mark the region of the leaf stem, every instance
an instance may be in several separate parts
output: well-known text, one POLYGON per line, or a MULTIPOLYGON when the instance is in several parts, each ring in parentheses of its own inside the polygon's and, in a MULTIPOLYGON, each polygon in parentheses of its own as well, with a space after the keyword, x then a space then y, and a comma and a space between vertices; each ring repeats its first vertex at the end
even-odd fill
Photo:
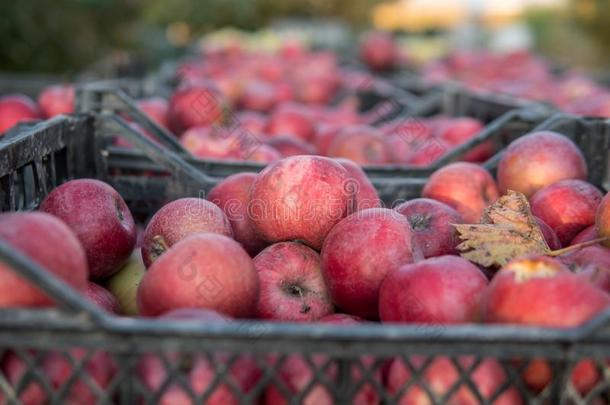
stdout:
POLYGON ((559 256, 579 250, 582 248, 597 244, 598 243, 606 241, 610 239, 610 237, 601 237, 595 239, 574 245, 569 246, 561 249, 551 251, 546 255, 553 257, 559 256))

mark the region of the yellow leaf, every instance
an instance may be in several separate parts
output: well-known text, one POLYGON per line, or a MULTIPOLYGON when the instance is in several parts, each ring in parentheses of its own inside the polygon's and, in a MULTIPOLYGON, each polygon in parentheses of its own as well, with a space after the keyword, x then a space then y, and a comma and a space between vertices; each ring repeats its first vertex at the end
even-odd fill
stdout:
POLYGON ((545 240, 542 232, 531 212, 529 204, 524 194, 509 190, 507 194, 503 196, 485 210, 480 224, 462 224, 454 225, 462 241, 457 247, 462 257, 486 267, 495 266, 502 266, 514 258, 529 254, 548 254, 552 252, 545 240))

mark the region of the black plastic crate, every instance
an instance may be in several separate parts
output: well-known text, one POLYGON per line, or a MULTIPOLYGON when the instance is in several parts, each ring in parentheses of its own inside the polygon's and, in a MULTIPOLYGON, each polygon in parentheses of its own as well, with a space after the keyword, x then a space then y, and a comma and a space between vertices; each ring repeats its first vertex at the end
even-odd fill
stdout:
MULTIPOLYGON (((41 403, 158 403, 168 392, 185 394, 179 404, 204 403, 222 389, 230 393, 224 403, 257 403, 270 384, 290 401, 298 403, 309 394, 322 388, 329 403, 352 404, 364 389, 380 401, 371 403, 396 403, 399 396, 417 386, 430 396, 430 403, 449 403, 458 390, 469 390, 473 403, 490 403, 510 390, 514 402, 547 404, 564 403, 608 403, 610 384, 606 362, 610 355, 610 311, 580 328, 565 330, 513 326, 473 325, 452 326, 437 324, 387 325, 365 324, 351 326, 271 323, 241 320, 226 324, 208 324, 184 321, 174 322, 116 317, 106 314, 33 263, 0 242, 0 258, 55 298, 59 308, 46 310, 0 309, 0 349, 4 362, 8 356, 24 366, 25 374, 15 382, 0 372, 0 396, 5 402, 16 403, 32 390, 37 390, 44 399, 41 403), (601 379, 583 398, 569 382, 572 369, 581 359, 593 359, 601 379), (553 372, 553 378, 542 392, 533 392, 524 383, 522 372, 531 360, 544 358, 553 372), (411 376, 399 392, 388 392, 381 377, 390 359, 402 359, 411 376), (440 363, 453 369, 456 379, 449 389, 439 396, 426 377, 426 372, 440 363), (159 356, 162 383, 151 390, 137 369, 144 356, 159 356), (504 378, 489 392, 478 389, 476 373, 482 361, 491 362, 504 378), (45 374, 43 364, 48 356, 59 356, 67 366, 69 376, 60 387, 45 374), (281 369, 297 362, 311 380, 294 393, 284 382, 281 369), (214 378, 207 387, 189 383, 189 373, 196 362, 203 364, 214 378), (259 376, 246 392, 242 392, 239 374, 253 366, 259 376)), ((134 211, 151 214, 163 200, 205 193, 215 181, 188 161, 141 136, 116 115, 106 114, 57 118, 33 125, 22 125, 0 139, 0 167, 1 211, 33 209, 53 187, 70 178, 93 177, 108 181, 125 197, 134 211), (117 172, 107 145, 118 132, 138 148, 151 164, 127 174, 117 172)), ((600 175, 607 166, 607 152, 610 145, 610 121, 559 115, 544 122, 540 128, 562 131, 583 147, 591 167, 590 180, 601 185, 600 175)), ((418 194, 418 188, 402 185, 412 197, 418 194)))
MULTIPOLYGON (((450 116, 468 116, 476 118, 487 124, 477 137, 444 155, 434 163, 425 167, 409 167, 404 165, 392 164, 363 167, 370 178, 420 178, 429 176, 433 171, 453 161, 458 160, 476 146, 486 141, 493 142, 497 150, 501 150, 506 144, 505 140, 529 131, 551 115, 552 110, 538 104, 516 104, 509 99, 490 99, 486 97, 469 93, 460 88, 450 87, 441 92, 433 92, 422 98, 416 103, 410 104, 403 99, 389 97, 379 102, 379 124, 392 119, 417 122, 418 117, 426 117, 440 114, 450 116)), ((223 178, 229 175, 246 171, 260 171, 265 166, 259 163, 193 158, 176 140, 168 131, 155 125, 150 119, 137 108, 127 92, 110 82, 85 85, 79 90, 77 98, 79 112, 114 112, 128 117, 158 138, 161 143, 203 169, 211 177, 223 178)), ((137 151, 120 148, 109 148, 115 156, 125 164, 140 164, 137 151)), ((258 142, 254 136, 253 143, 258 142)))

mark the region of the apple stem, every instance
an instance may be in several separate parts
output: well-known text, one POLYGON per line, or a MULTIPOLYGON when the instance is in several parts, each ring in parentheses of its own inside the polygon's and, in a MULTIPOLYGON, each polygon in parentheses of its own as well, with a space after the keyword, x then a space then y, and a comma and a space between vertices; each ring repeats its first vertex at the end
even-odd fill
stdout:
POLYGON ((163 253, 169 249, 169 247, 166 242, 164 238, 160 235, 155 235, 153 238, 154 243, 153 245, 153 249, 156 255, 159 256, 163 253))
POLYGON ((559 256, 579 250, 582 248, 597 244, 605 241, 610 239, 610 237, 601 237, 592 240, 573 245, 560 249, 552 251, 546 255, 553 257, 559 256))

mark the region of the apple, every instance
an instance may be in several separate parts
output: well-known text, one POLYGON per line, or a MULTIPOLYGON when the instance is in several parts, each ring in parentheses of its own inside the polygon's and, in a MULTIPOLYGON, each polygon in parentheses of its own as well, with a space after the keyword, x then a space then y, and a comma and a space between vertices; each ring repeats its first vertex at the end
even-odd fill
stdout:
POLYGON ((230 222, 222 210, 211 202, 201 198, 181 198, 167 204, 157 211, 150 220, 145 230, 141 249, 143 261, 147 268, 173 245, 190 235, 203 232, 210 232, 232 237, 233 233, 230 222))
POLYGON ((343 128, 343 126, 334 124, 327 125, 321 124, 323 125, 319 125, 315 138, 314 143, 316 149, 320 155, 327 156, 328 154, 328 149, 330 145, 333 141, 336 138, 343 128))
POLYGON ((373 320, 378 318, 379 287, 387 274, 403 265, 423 259, 423 255, 415 240, 414 233, 405 217, 392 210, 383 208, 370 208, 350 215, 334 226, 326 238, 321 253, 323 275, 334 303, 346 313, 373 320))
POLYGON ((53 85, 43 89, 38 98, 38 103, 41 113, 44 118, 51 118, 55 116, 63 114, 66 115, 74 113, 74 106, 75 90, 73 85, 53 85))
POLYGON ((143 316, 156 316, 174 309, 185 308, 199 308, 212 309, 233 317, 248 317, 255 313, 259 292, 258 278, 251 259, 241 245, 226 236, 213 233, 200 233, 189 236, 175 244, 149 267, 141 281, 137 295, 138 312, 143 316))
POLYGON ((577 326, 591 319, 610 305, 610 297, 573 273, 558 260, 550 257, 542 256, 534 256, 513 260, 503 267, 492 280, 486 293, 483 306, 486 321, 492 322, 567 328, 577 326))
POLYGON ((265 129, 267 124, 267 120, 266 116, 260 113, 252 111, 239 111, 234 114, 234 119, 237 125, 246 131, 258 137, 266 137, 265 133, 265 129))
POLYGON ((539 218, 534 216, 534 220, 535 219, 541 231, 546 242, 550 249, 555 250, 560 249, 562 246, 561 242, 558 237, 554 230, 542 220, 539 218))
POLYGON ((169 111, 169 105, 168 101, 163 98, 159 97, 151 97, 138 100, 136 104, 144 113, 148 115, 150 119, 160 126, 165 128, 169 128, 169 121, 168 117, 169 111))
MULTIPOLYGON (((483 123, 475 118, 465 117, 452 118, 448 123, 443 124, 439 130, 437 136, 447 144, 451 148, 455 148, 467 142, 478 134, 484 127, 483 123)), ((487 141, 473 148, 463 155, 462 160, 470 162, 484 162, 495 154, 496 149, 492 141, 487 141)))
POLYGON ((353 190, 349 190, 349 174, 340 164, 328 158, 315 156, 296 156, 286 158, 271 164, 258 174, 251 188, 251 200, 249 206, 250 218, 255 230, 265 240, 271 243, 294 240, 300 240, 316 250, 320 249, 327 234, 334 225, 346 216, 353 199, 353 190))
MULTIPOLYGON (((269 385, 266 390, 263 404, 268 405, 278 405, 289 404, 297 395, 302 395, 302 399, 298 402, 304 405, 331 405, 337 403, 337 399, 333 397, 326 385, 318 381, 312 369, 314 367, 321 369, 327 380, 338 381, 339 368, 337 363, 329 360, 328 355, 316 354, 309 356, 309 362, 301 355, 291 354, 277 368, 277 374, 282 384, 289 393, 289 397, 285 397, 283 391, 275 384, 269 385)), ((372 383, 366 382, 359 387, 358 392, 351 392, 352 397, 343 401, 356 405, 377 405, 380 401, 379 395, 372 383)), ((355 383, 363 379, 362 372, 357 365, 352 365, 351 370, 351 377, 355 383)), ((365 357, 360 360, 365 367, 370 367, 374 361, 372 357, 365 357)), ((373 375, 381 384, 381 373, 377 370, 373 375)), ((273 357, 270 362, 278 362, 273 357)), ((354 322, 345 324, 347 326, 354 322)))
POLYGON ((130 255, 135 246, 137 236, 136 227, 131 213, 125 202, 115 189, 103 182, 93 179, 75 179, 67 182, 57 187, 49 193, 40 205, 40 211, 46 212, 55 216, 64 221, 73 231, 81 242, 86 253, 91 279, 103 279, 113 274, 120 269, 130 255))
POLYGON ((460 213, 466 223, 478 223, 485 208, 494 202, 499 198, 498 189, 490 173, 482 167, 472 163, 464 162, 457 162, 448 165, 434 172, 427 181, 422 192, 422 196, 440 201, 452 207, 460 213))
MULTIPOLYGON (((401 393, 404 386, 412 381, 413 376, 410 368, 400 359, 395 359, 389 368, 387 387, 391 395, 401 395, 393 400, 400 405, 412 404, 428 404, 434 401, 430 394, 434 394, 436 398, 441 398, 451 390, 460 378, 460 372, 450 358, 443 356, 434 358, 414 384, 401 393), (421 382, 425 382, 428 390, 424 388, 421 382)), ((494 359, 488 358, 482 360, 469 375, 467 382, 460 382, 459 386, 447 400, 450 404, 473 405, 481 403, 472 390, 475 387, 483 399, 489 400, 502 388, 501 394, 491 403, 495 405, 515 405, 523 403, 519 393, 513 386, 503 387, 508 377, 500 364, 494 359)), ((471 356, 461 356, 457 358, 462 369, 468 370, 473 365, 475 358, 471 356)), ((421 356, 414 356, 408 360, 416 368, 422 368, 426 359, 421 356)))
POLYGON ((444 203, 434 200, 426 198, 418 198, 402 203, 394 209, 404 216, 409 222, 414 233, 414 236, 425 258, 450 254, 457 254, 456 246, 460 243, 453 225, 463 223, 462 217, 456 210, 444 203))
POLYGON ((262 80, 251 80, 245 85, 238 104, 244 109, 254 111, 266 113, 272 110, 275 105, 277 100, 276 97, 275 90, 272 85, 262 80))
POLYGON ((450 151, 452 147, 446 144, 442 139, 436 138, 429 138, 416 145, 413 146, 413 150, 405 157, 404 161, 407 165, 417 167, 427 167, 434 163, 450 151))
POLYGON ((588 227, 579 232, 570 243, 570 245, 574 245, 586 242, 591 241, 598 238, 596 226, 592 225, 588 227))
POLYGON ((0 97, 0 135, 4 134, 12 127, 21 122, 36 120, 40 118, 40 114, 37 106, 28 96, 17 94, 11 94, 0 97))
POLYGON ((312 145, 308 143, 290 136, 277 136, 267 140, 265 145, 270 147, 279 152, 282 157, 286 157, 302 155, 316 155, 316 150, 312 145))
POLYGON ((179 87, 172 95, 169 102, 168 119, 170 128, 176 134, 181 134, 189 128, 200 126, 206 127, 222 121, 226 102, 223 98, 218 88, 209 82, 197 81, 185 84, 179 87))
POLYGON ((90 281, 89 280, 86 292, 86 296, 89 301, 95 304, 106 311, 113 314, 119 314, 119 304, 117 298, 109 291, 105 288, 100 285, 90 281))
POLYGON ((325 316, 319 319, 319 322, 325 323, 342 324, 350 325, 359 323, 367 321, 362 318, 352 315, 341 313, 334 313, 325 316))
POLYGON ((346 158, 362 165, 368 164, 377 165, 391 162, 391 152, 380 132, 372 127, 362 126, 351 126, 340 131, 330 144, 327 151, 328 157, 337 157, 346 158))
MULTIPOLYGON (((8 245, 13 249, 43 267, 50 273, 59 278, 78 291, 84 292, 87 288, 88 269, 86 256, 82 246, 70 228, 60 220, 50 215, 43 213, 6 213, 0 214, 0 240, 8 245)), ((53 305, 53 301, 40 290, 19 275, 17 271, 6 264, 0 262, 0 307, 30 307, 49 306, 53 305)))
POLYGON ((609 293, 610 293, 610 249, 604 247, 599 245, 592 245, 559 257, 560 260, 571 269, 594 285, 609 293))
POLYGON ((345 168, 349 174, 354 196, 352 204, 349 210, 350 214, 357 211, 370 208, 382 208, 382 203, 377 192, 377 191, 361 167, 351 160, 343 158, 336 158, 335 160, 345 168))
POLYGON ((144 275, 146 269, 142 260, 140 249, 135 249, 125 265, 116 273, 109 278, 105 283, 106 287, 117 299, 119 310, 116 312, 129 316, 134 316, 138 315, 136 298, 139 285, 144 275))
POLYGON ((562 180, 540 189, 530 199, 531 209, 533 214, 542 220, 554 230, 563 245, 567 245, 579 232, 594 224, 596 212, 602 198, 602 193, 594 186, 582 180, 569 179, 562 180))
POLYGON ((378 31, 373 31, 365 34, 360 43, 359 48, 360 59, 365 62, 367 66, 374 70, 381 71, 390 70, 396 67, 399 59, 399 53, 398 48, 393 38, 389 33, 378 31))
POLYGON ((302 140, 307 142, 313 140, 315 133, 315 127, 306 110, 303 106, 295 103, 284 103, 273 110, 269 118, 266 131, 270 136, 288 135, 302 140))
POLYGON ((519 191, 529 198, 538 190, 561 180, 570 179, 587 180, 587 167, 583 154, 571 140, 560 134, 549 131, 539 131, 521 137, 513 142, 507 147, 498 164, 497 173, 498 184, 500 192, 505 194, 507 190, 519 191))
POLYGON ((193 127, 183 133, 180 140, 185 149, 195 156, 201 158, 207 158, 223 160, 241 160, 241 156, 239 148, 240 134, 248 135, 244 133, 232 132, 225 128, 193 127))
POLYGON ((280 160, 283 156, 278 150, 273 147, 269 145, 264 144, 260 144, 253 149, 245 158, 249 161, 267 164, 273 162, 280 160))
MULTIPOLYGON (((610 193, 607 193, 603 198, 598 207, 596 212, 595 225, 596 230, 599 237, 610 237, 610 193)), ((610 239, 602 242, 603 246, 610 247, 610 239)))
POLYGON ((284 321, 292 321, 303 322, 314 321, 333 312, 333 306, 321 272, 321 266, 319 254, 312 249, 298 242, 280 242, 267 247, 252 260, 259 277, 260 293, 257 309, 257 318, 284 321))
POLYGON ((297 80, 296 93, 296 98, 303 103, 325 105, 330 103, 333 99, 340 86, 341 82, 337 72, 329 71, 330 72, 310 74, 300 80, 297 80))
POLYGON ((253 256, 257 254, 268 245, 257 233, 249 217, 248 205, 250 200, 250 189, 257 176, 255 173, 240 173, 230 176, 223 180, 209 191, 207 199, 221 208, 230 223, 233 233, 234 239, 241 244, 248 253, 253 256))
MULTIPOLYGON (((96 391, 89 384, 95 384, 98 390, 103 391, 109 387, 116 371, 116 365, 108 353, 100 351, 94 351, 90 356, 85 349, 77 348, 65 352, 51 351, 40 354, 41 359, 36 368, 36 372, 43 375, 53 392, 57 393, 65 389, 61 402, 77 405, 84 405, 96 403, 99 397, 96 391), (69 353, 77 363, 82 362, 82 368, 77 371, 71 361, 67 357, 69 353), (72 376, 76 373, 88 375, 88 383, 81 378, 77 377, 72 381, 72 376)), ((3 358, 1 367, 8 382, 15 390, 19 388, 20 392, 18 396, 20 403, 32 405, 40 405, 52 402, 46 390, 38 380, 28 378, 24 375, 32 370, 23 358, 14 352, 8 352, 3 358)), ((30 351, 28 355, 33 358, 37 353, 30 351)), ((4 394, 0 394, 1 401, 4 394)))
POLYGON ((481 311, 481 302, 483 294, 487 287, 488 281, 484 274, 474 265, 468 261, 457 256, 445 255, 402 266, 396 270, 389 272, 383 281, 379 290, 379 314, 382 322, 395 322, 445 324, 450 324, 476 322, 480 319, 481 311))
MULTIPOLYGON (((189 391, 199 397, 208 394, 207 390, 213 389, 206 398, 205 403, 211 405, 239 404, 239 398, 233 390, 237 389, 242 391, 245 395, 254 388, 261 375, 260 370, 252 357, 247 355, 241 355, 229 365, 230 355, 223 352, 211 353, 212 360, 203 354, 193 353, 166 352, 164 356, 170 367, 177 367, 189 390, 175 380, 167 381, 170 377, 165 361, 156 354, 148 353, 141 356, 136 366, 136 374, 144 386, 148 391, 159 395, 158 403, 167 405, 174 404, 191 404, 197 402, 192 400, 189 391), (220 372, 220 368, 228 366, 228 372, 224 379, 212 389, 215 380, 220 372), (233 383, 229 385, 225 382, 230 377, 233 383)), ((168 312, 159 318, 166 322, 185 321, 191 321, 207 324, 227 324, 233 320, 212 310, 185 308, 168 312)))
MULTIPOLYGON (((573 273, 557 259, 544 256, 531 256, 511 261, 498 272, 491 282, 485 294, 483 310, 487 322, 542 326, 558 328, 568 328, 578 326, 592 319, 610 306, 610 296, 596 286, 589 280, 581 275, 573 273)), ((535 359, 524 371, 524 379, 528 386, 537 391, 542 390, 550 381, 552 373, 547 362, 542 359, 535 359)), ((599 379, 599 375, 593 363, 589 360, 584 360, 577 363, 578 372, 574 371, 572 375, 572 383, 579 392, 586 393, 599 379)))

